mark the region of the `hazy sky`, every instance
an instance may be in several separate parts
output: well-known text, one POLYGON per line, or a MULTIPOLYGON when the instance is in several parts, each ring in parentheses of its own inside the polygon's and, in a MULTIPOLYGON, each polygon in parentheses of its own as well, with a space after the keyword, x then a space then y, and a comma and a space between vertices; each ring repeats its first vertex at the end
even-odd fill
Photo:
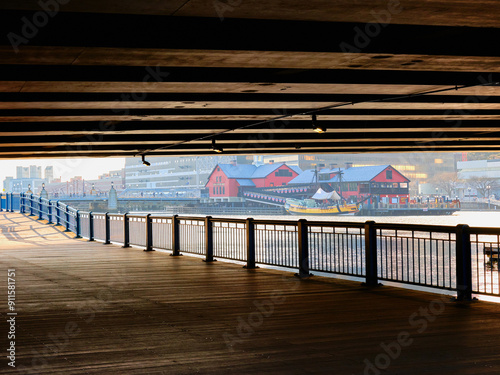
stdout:
POLYGON ((28 167, 32 165, 42 166, 42 177, 44 177, 44 171, 45 167, 50 165, 54 166, 54 178, 62 177, 62 180, 65 181, 74 176, 81 176, 85 179, 96 179, 98 176, 111 170, 117 170, 123 168, 125 164, 125 158, 101 158, 97 159, 89 158, 74 159, 69 158, 65 159, 27 159, 5 160, 0 160, 0 183, 8 176, 16 177, 16 166, 28 167))

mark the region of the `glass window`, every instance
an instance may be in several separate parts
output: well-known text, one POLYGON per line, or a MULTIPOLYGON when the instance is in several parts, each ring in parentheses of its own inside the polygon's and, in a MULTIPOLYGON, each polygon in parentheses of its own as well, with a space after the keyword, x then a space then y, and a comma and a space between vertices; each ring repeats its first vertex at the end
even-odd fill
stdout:
POLYGON ((393 178, 392 174, 392 170, 386 170, 386 179, 391 180, 393 178))
POLYGON ((289 177, 293 176, 292 172, 290 170, 286 169, 280 169, 275 172, 275 176, 284 177, 289 177))

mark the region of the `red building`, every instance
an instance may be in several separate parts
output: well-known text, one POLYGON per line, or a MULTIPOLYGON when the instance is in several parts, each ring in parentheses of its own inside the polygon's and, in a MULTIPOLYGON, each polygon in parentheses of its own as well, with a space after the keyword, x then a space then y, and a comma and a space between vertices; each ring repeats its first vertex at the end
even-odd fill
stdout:
POLYGON ((409 184, 410 180, 403 175, 393 167, 389 165, 382 165, 380 166, 354 167, 343 169, 322 169, 318 171, 313 169, 304 171, 296 178, 289 182, 290 185, 303 185, 326 184, 341 194, 343 198, 355 202, 359 202, 368 197, 372 197, 384 203, 401 204, 406 204, 409 197, 409 184))
POLYGON ((301 171, 297 166, 289 166, 283 163, 272 163, 259 166, 243 164, 239 165, 234 162, 231 164, 218 164, 211 173, 206 184, 210 198, 232 197, 236 197, 240 196, 240 191, 242 187, 262 188, 266 187, 285 186, 291 180, 298 176, 301 171))

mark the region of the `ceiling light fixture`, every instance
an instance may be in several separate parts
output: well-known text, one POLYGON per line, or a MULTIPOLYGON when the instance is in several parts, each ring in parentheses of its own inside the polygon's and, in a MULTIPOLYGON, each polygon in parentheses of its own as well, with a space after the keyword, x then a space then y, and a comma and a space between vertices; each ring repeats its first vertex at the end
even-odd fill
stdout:
POLYGON ((151 164, 151 163, 145 160, 145 156, 143 153, 142 158, 142 164, 147 165, 145 166, 150 166, 151 164))
POLYGON ((317 122, 317 118, 316 114, 312 114, 312 123, 313 131, 317 132, 318 133, 322 133, 326 132, 326 127, 318 126, 317 122))
POLYGON ((212 139, 212 145, 211 149, 215 152, 217 153, 221 153, 223 152, 223 148, 222 147, 218 147, 216 144, 216 140, 214 139, 212 139))

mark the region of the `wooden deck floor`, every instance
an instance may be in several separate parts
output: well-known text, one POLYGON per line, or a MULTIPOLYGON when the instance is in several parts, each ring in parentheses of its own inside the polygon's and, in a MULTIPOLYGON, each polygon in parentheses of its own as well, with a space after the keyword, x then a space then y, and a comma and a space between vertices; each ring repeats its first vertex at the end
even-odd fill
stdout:
POLYGON ((288 273, 264 269, 248 271, 237 265, 220 262, 207 264, 193 257, 171 257, 161 252, 150 252, 76 239, 72 235, 19 214, 0 212, 0 236, 1 268, 0 274, 2 323, 0 329, 4 355, 7 348, 7 269, 15 268, 17 289, 16 362, 18 372, 11 370, 5 357, 0 363, 0 373, 57 374, 378 374, 379 370, 369 364, 383 368, 382 374, 500 374, 500 305, 484 302, 457 304, 437 295, 386 287, 366 289, 358 283, 315 277, 301 282, 288 273), (390 347, 391 357, 383 350, 384 343, 390 347))

